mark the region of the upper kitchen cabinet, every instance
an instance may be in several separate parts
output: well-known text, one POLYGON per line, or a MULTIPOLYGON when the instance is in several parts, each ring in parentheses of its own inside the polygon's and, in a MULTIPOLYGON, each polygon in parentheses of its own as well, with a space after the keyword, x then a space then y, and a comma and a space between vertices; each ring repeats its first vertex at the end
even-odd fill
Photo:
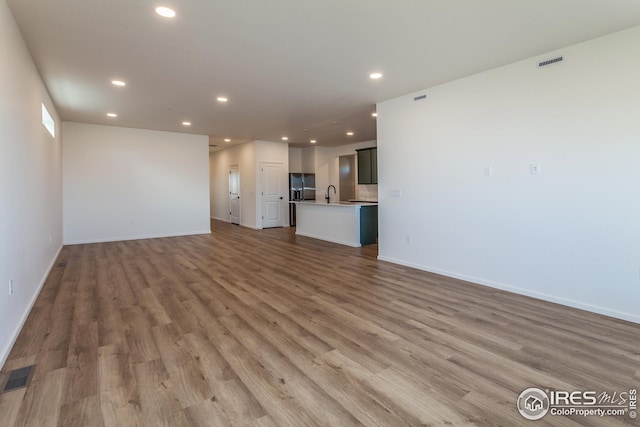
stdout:
POLYGON ((378 182, 377 160, 377 148, 372 148, 371 151, 371 174, 372 184, 377 184, 378 182))
POLYGON ((377 147, 356 150, 358 159, 358 184, 377 184, 377 147))

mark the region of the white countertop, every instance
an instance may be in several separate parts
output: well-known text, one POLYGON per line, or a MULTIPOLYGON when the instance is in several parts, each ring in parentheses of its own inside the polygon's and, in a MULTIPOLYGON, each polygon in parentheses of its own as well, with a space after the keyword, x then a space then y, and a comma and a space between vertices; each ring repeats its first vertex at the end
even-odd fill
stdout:
POLYGON ((290 201, 290 203, 294 203, 298 205, 312 205, 317 206, 338 207, 344 207, 367 206, 378 206, 378 202, 335 202, 327 203, 323 200, 313 200, 311 201, 290 201))

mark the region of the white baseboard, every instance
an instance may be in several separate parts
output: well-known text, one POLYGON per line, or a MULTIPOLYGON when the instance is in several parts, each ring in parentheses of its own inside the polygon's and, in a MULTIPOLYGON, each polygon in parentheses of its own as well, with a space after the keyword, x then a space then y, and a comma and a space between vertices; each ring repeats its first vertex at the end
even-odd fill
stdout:
POLYGON ((378 255, 380 256, 376 257, 380 260, 421 270, 477 284, 518 294, 583 310, 615 318, 640 324, 640 316, 638 315, 614 310, 586 303, 522 288, 515 287, 505 284, 456 273, 392 258, 378 255))
POLYGON ((51 272, 54 267, 64 245, 60 245, 55 254, 51 262, 32 297, 30 302, 14 332, 10 341, 6 347, 2 349, 2 353, 0 355, 0 367, 3 367, 27 319, 39 295, 51 272))

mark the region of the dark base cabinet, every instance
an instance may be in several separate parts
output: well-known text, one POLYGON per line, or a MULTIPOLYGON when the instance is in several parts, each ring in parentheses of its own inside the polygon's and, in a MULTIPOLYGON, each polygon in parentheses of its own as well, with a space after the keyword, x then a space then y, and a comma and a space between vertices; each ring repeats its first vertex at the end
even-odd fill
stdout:
POLYGON ((295 203, 289 203, 289 212, 290 222, 290 226, 295 226, 296 224, 296 207, 295 203))
POLYGON ((373 244, 377 242, 378 232, 378 206, 361 206, 360 211, 360 241, 361 245, 373 244))

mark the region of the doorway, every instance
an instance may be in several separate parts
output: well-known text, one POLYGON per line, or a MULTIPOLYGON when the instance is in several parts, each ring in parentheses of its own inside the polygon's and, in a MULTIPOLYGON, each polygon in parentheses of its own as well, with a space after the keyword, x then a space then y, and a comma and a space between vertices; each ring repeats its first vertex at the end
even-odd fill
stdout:
POLYGON ((240 225, 240 174, 239 165, 232 165, 229 170, 229 223, 240 225))
POLYGON ((355 163, 356 165, 355 155, 347 155, 343 156, 339 156, 339 201, 347 201, 356 199, 356 176, 355 163))

